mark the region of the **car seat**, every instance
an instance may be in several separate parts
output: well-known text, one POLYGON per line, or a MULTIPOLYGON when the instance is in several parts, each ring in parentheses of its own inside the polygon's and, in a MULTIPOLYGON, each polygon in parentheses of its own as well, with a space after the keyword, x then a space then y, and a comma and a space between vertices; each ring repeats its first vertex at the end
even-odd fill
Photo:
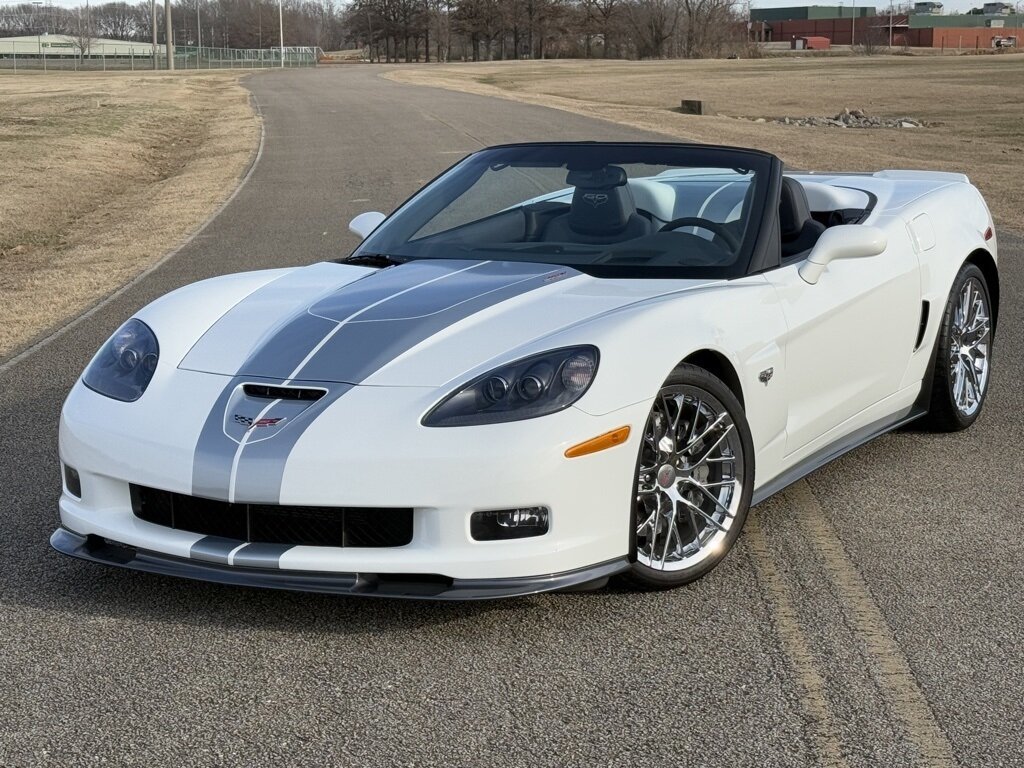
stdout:
POLYGON ((803 187, 797 180, 784 176, 782 180, 779 213, 782 258, 787 258, 800 254, 811 249, 827 227, 812 218, 806 193, 803 187))

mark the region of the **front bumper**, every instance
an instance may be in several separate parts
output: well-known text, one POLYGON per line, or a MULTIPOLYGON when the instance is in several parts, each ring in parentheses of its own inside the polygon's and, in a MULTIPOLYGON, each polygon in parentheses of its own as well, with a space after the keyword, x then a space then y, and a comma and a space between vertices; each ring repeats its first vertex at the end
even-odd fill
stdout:
POLYGON ((95 535, 84 536, 59 527, 50 538, 51 547, 61 553, 88 561, 156 574, 181 577, 223 584, 318 593, 434 600, 477 600, 521 596, 590 585, 597 587, 609 577, 626 570, 631 566, 625 557, 577 570, 531 577, 480 579, 462 579, 420 574, 384 574, 272 570, 221 565, 167 555, 111 541, 95 535))
MULTIPOLYGON (((411 508, 414 516, 413 539, 408 545, 387 547, 292 546, 265 564, 266 577, 249 575, 244 583, 277 582, 279 572, 297 575, 293 585, 331 573, 350 581, 358 574, 403 575, 432 574, 456 584, 503 582, 517 595, 536 591, 551 575, 582 572, 590 581, 589 568, 629 556, 629 512, 639 439, 649 406, 641 402, 598 417, 573 408, 538 419, 478 427, 430 429, 419 426, 419 417, 438 396, 435 390, 416 388, 355 387, 314 420, 285 460, 279 503, 283 505, 322 507, 411 508), (470 534, 470 518, 475 511, 544 506, 551 510, 551 526, 545 536, 499 541, 475 541, 470 534), (628 443, 575 459, 564 458, 565 448, 626 424, 634 428, 628 443)), ((208 573, 206 565, 237 567, 232 558, 197 557, 203 534, 148 523, 133 514, 130 483, 186 495, 202 495, 193 488, 194 451, 202 424, 224 386, 224 377, 177 371, 172 382, 156 382, 137 403, 123 404, 76 386, 64 407, 60 432, 60 459, 79 473, 81 486, 72 494, 66 487, 59 504, 63 529, 113 542, 175 562, 201 560, 200 573, 208 573)))

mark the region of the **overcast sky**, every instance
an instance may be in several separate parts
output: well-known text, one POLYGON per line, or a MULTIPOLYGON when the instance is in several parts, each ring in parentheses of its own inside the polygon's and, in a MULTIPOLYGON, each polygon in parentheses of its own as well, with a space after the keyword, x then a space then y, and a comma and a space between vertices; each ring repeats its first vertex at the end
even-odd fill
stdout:
MULTIPOLYGON (((838 0, 835 2, 795 3, 791 0, 752 0, 751 4, 754 8, 777 7, 784 7, 796 5, 839 5, 838 0)), ((945 12, 950 13, 965 12, 973 7, 982 5, 985 0, 979 0, 973 3, 969 0, 943 0, 945 12)), ((84 0, 47 0, 55 6, 74 7, 84 4, 84 0)), ((874 5, 880 12, 884 8, 888 8, 888 1, 875 0, 874 5)), ((864 0, 860 0, 857 5, 872 4, 864 0)), ((6 4, 0 0, 0 5, 6 4)))

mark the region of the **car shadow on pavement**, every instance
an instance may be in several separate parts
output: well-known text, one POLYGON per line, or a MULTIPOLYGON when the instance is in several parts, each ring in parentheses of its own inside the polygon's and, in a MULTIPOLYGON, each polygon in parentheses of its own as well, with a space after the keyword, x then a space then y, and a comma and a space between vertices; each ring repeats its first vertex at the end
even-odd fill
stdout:
MULTIPOLYGON (((30 559, 35 567, 7 574, 0 585, 2 601, 42 610, 91 617, 164 622, 242 629, 304 631, 314 629, 357 634, 431 626, 501 612, 515 614, 536 610, 536 600, 552 599, 541 597, 514 598, 496 601, 455 602, 317 594, 231 586, 135 572, 75 560, 48 549, 45 536, 28 547, 34 551, 30 559)), ((564 594, 556 599, 580 599, 586 595, 564 594)))

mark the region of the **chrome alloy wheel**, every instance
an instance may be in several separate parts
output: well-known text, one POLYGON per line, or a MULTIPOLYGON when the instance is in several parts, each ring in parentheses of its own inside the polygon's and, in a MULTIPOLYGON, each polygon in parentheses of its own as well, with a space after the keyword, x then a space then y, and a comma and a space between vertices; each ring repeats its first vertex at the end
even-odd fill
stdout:
POLYGON ((953 400, 958 411, 964 416, 972 416, 979 408, 986 389, 989 373, 989 344, 991 328, 990 315, 985 292, 977 280, 972 277, 965 282, 957 302, 951 324, 949 358, 953 400))
POLYGON ((637 562, 658 571, 676 571, 691 567, 719 553, 739 511, 745 478, 742 444, 736 425, 726 408, 705 390, 681 384, 664 388, 653 407, 644 432, 638 471, 636 506, 637 562))

